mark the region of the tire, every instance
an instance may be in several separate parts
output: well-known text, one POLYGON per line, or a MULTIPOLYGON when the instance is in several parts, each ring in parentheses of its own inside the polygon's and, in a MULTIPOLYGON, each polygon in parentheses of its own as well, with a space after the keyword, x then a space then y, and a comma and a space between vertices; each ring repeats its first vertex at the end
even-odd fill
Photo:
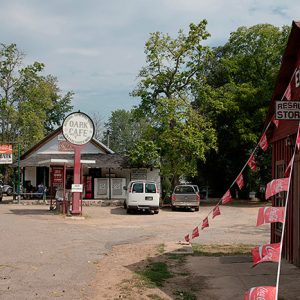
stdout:
POLYGON ((155 210, 154 213, 154 214, 158 214, 159 212, 159 210, 155 210))
POLYGON ((130 210, 127 206, 127 211, 126 209, 127 214, 130 214, 131 212, 131 208, 130 210))
POLYGON ((13 192, 12 188, 8 188, 6 192, 7 196, 11 196, 13 193, 13 192))
POLYGON ((124 209, 127 209, 127 205, 125 200, 123 204, 124 209))
POLYGON ((172 211, 175 211, 176 209, 176 207, 172 205, 172 211))
POLYGON ((0 202, 2 202, 2 195, 0 198, 0 202))
POLYGON ((197 207, 195 207, 195 211, 199 211, 199 206, 197 207))

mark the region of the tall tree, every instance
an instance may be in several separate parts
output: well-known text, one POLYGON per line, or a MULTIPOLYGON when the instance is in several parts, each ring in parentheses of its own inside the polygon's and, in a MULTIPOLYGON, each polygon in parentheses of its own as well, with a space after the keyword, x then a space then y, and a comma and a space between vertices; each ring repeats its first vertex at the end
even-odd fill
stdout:
MULTIPOLYGON (((196 105, 201 112, 211 119, 218 134, 218 152, 211 151, 205 164, 199 163, 199 173, 204 175, 203 181, 209 183, 221 192, 230 184, 242 167, 259 138, 261 134, 269 103, 274 87, 281 60, 282 53, 285 47, 289 31, 287 26, 279 28, 269 24, 261 24, 250 27, 241 27, 231 34, 228 42, 223 46, 218 47, 213 50, 213 55, 207 60, 205 71, 208 85, 193 85, 193 91, 196 96, 196 105)), ((261 170, 266 170, 262 166, 261 170)))
POLYGON ((132 148, 135 142, 142 138, 144 131, 146 127, 145 119, 141 117, 137 119, 134 116, 135 112, 133 111, 135 110, 127 111, 123 109, 119 109, 112 112, 110 117, 108 121, 105 125, 106 131, 104 134, 103 143, 107 144, 109 138, 109 147, 115 152, 125 154, 132 148), (110 136, 107 138, 107 134, 110 136))
POLYGON ((209 34, 206 29, 207 21, 203 20, 198 24, 190 24, 188 34, 179 29, 178 35, 173 39, 170 35, 158 32, 152 33, 145 46, 146 64, 138 74, 139 82, 131 95, 142 99, 138 109, 140 116, 145 116, 150 127, 146 133, 147 141, 153 141, 160 152, 162 174, 173 179, 174 184, 181 175, 195 175, 196 158, 204 160, 207 151, 215 146, 215 133, 204 115, 198 113, 191 104, 194 99, 191 88, 195 83, 204 81, 204 63, 210 55, 210 51, 208 47, 202 45, 203 41, 208 38, 209 34))
POLYGON ((42 74, 44 67, 43 63, 35 62, 31 65, 23 66, 24 55, 15 44, 6 45, 1 43, 0 48, 0 136, 1 142, 11 142, 18 141, 22 146, 22 150, 27 149, 43 138, 45 134, 56 126, 60 125, 64 115, 72 109, 71 101, 73 93, 69 92, 65 95, 61 95, 57 83, 57 79, 51 75, 43 76, 42 74))

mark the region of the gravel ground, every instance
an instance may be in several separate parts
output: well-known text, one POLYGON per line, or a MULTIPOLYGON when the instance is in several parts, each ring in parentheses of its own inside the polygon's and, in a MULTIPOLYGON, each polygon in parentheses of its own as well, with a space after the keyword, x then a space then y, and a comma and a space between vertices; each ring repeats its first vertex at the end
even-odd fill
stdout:
MULTIPOLYGON (((101 278, 101 270, 97 266, 98 262, 110 252, 113 246, 125 244, 134 244, 145 241, 154 241, 158 243, 176 242, 183 239, 184 235, 191 232, 195 226, 199 225, 212 207, 208 205, 201 207, 199 212, 181 211, 173 212, 169 209, 162 209, 158 215, 140 214, 127 215, 122 207, 84 207, 85 220, 76 220, 53 214, 49 211, 47 206, 37 205, 1 204, 0 209, 0 254, 0 299, 51 299, 55 298, 66 299, 92 299, 95 293, 92 283, 96 278, 101 278)), ((254 244, 268 243, 270 226, 266 225, 255 228, 258 207, 248 206, 223 206, 221 210, 222 215, 210 221, 210 227, 200 232, 200 236, 194 243, 213 244, 229 244, 233 243, 254 244)), ((130 262, 130 251, 127 256, 130 262)), ((126 255, 122 260, 126 260, 126 255)))

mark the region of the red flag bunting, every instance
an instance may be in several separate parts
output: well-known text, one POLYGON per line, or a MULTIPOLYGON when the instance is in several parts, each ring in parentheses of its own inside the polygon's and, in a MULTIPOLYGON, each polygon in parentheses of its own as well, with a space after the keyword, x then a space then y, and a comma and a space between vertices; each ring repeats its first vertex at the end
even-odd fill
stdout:
POLYGON ((213 211, 213 215, 212 219, 214 219, 216 216, 221 215, 220 209, 218 204, 217 206, 214 207, 213 211))
POLYGON ((269 244, 261 245, 256 247, 251 250, 253 261, 253 267, 260 263, 267 262, 277 262, 279 261, 280 249, 280 243, 275 243, 273 244, 269 244))
POLYGON ((203 229, 207 227, 209 227, 208 217, 207 217, 203 220, 202 224, 202 228, 200 229, 203 229))
POLYGON ((250 156, 250 157, 247 163, 249 167, 250 167, 252 171, 256 171, 257 169, 257 167, 255 159, 253 152, 250 156))
POLYGON ((284 175, 285 177, 289 177, 290 175, 291 165, 292 167, 293 162, 293 158, 292 158, 289 163, 285 171, 284 175))
POLYGON ((240 190, 242 189, 244 185, 244 181, 242 173, 237 177, 236 182, 240 190))
POLYGON ((276 287, 272 286, 261 286, 259 287, 254 287, 245 293, 244 300, 276 300, 276 287))
POLYGON ((263 151, 266 151, 268 147, 268 143, 266 135, 266 133, 264 133, 259 142, 259 145, 263 151))
POLYGON ((186 242, 190 243, 188 242, 190 242, 190 237, 188 233, 184 238, 186 242))
POLYGON ((288 190, 289 178, 282 178, 278 179, 275 179, 270 182, 267 184, 265 196, 266 198, 267 199, 276 194, 288 190))
POLYGON ((296 141, 296 145, 299 152, 300 150, 300 131, 299 133, 300 128, 300 124, 299 124, 297 136, 296 141))
POLYGON ((192 239, 193 239, 199 236, 199 231, 197 226, 196 229, 195 227, 192 233, 192 239))
POLYGON ((291 100, 291 85, 290 82, 286 90, 284 95, 285 97, 288 101, 291 100))
POLYGON ((257 226, 259 226, 265 223, 270 223, 279 222, 283 223, 284 221, 284 207, 261 207, 263 208, 259 208, 256 227, 257 226))
POLYGON ((272 119, 273 124, 278 128, 279 124, 280 121, 276 119, 275 118, 275 114, 272 119))
POLYGON ((232 201, 232 196, 231 198, 230 190, 229 190, 223 195, 222 199, 222 203, 223 205, 227 203, 232 201))

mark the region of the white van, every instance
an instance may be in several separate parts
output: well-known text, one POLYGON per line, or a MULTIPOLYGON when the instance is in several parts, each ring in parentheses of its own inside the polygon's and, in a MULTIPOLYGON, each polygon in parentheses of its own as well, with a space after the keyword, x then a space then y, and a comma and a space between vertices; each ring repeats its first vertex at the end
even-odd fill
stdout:
POLYGON ((130 181, 127 187, 128 188, 124 187, 125 190, 127 190, 126 199, 124 203, 124 208, 127 209, 127 214, 134 210, 146 211, 152 211, 157 215, 159 211, 159 201, 160 195, 157 186, 156 182, 152 181, 142 180, 136 180, 134 181, 130 181))

